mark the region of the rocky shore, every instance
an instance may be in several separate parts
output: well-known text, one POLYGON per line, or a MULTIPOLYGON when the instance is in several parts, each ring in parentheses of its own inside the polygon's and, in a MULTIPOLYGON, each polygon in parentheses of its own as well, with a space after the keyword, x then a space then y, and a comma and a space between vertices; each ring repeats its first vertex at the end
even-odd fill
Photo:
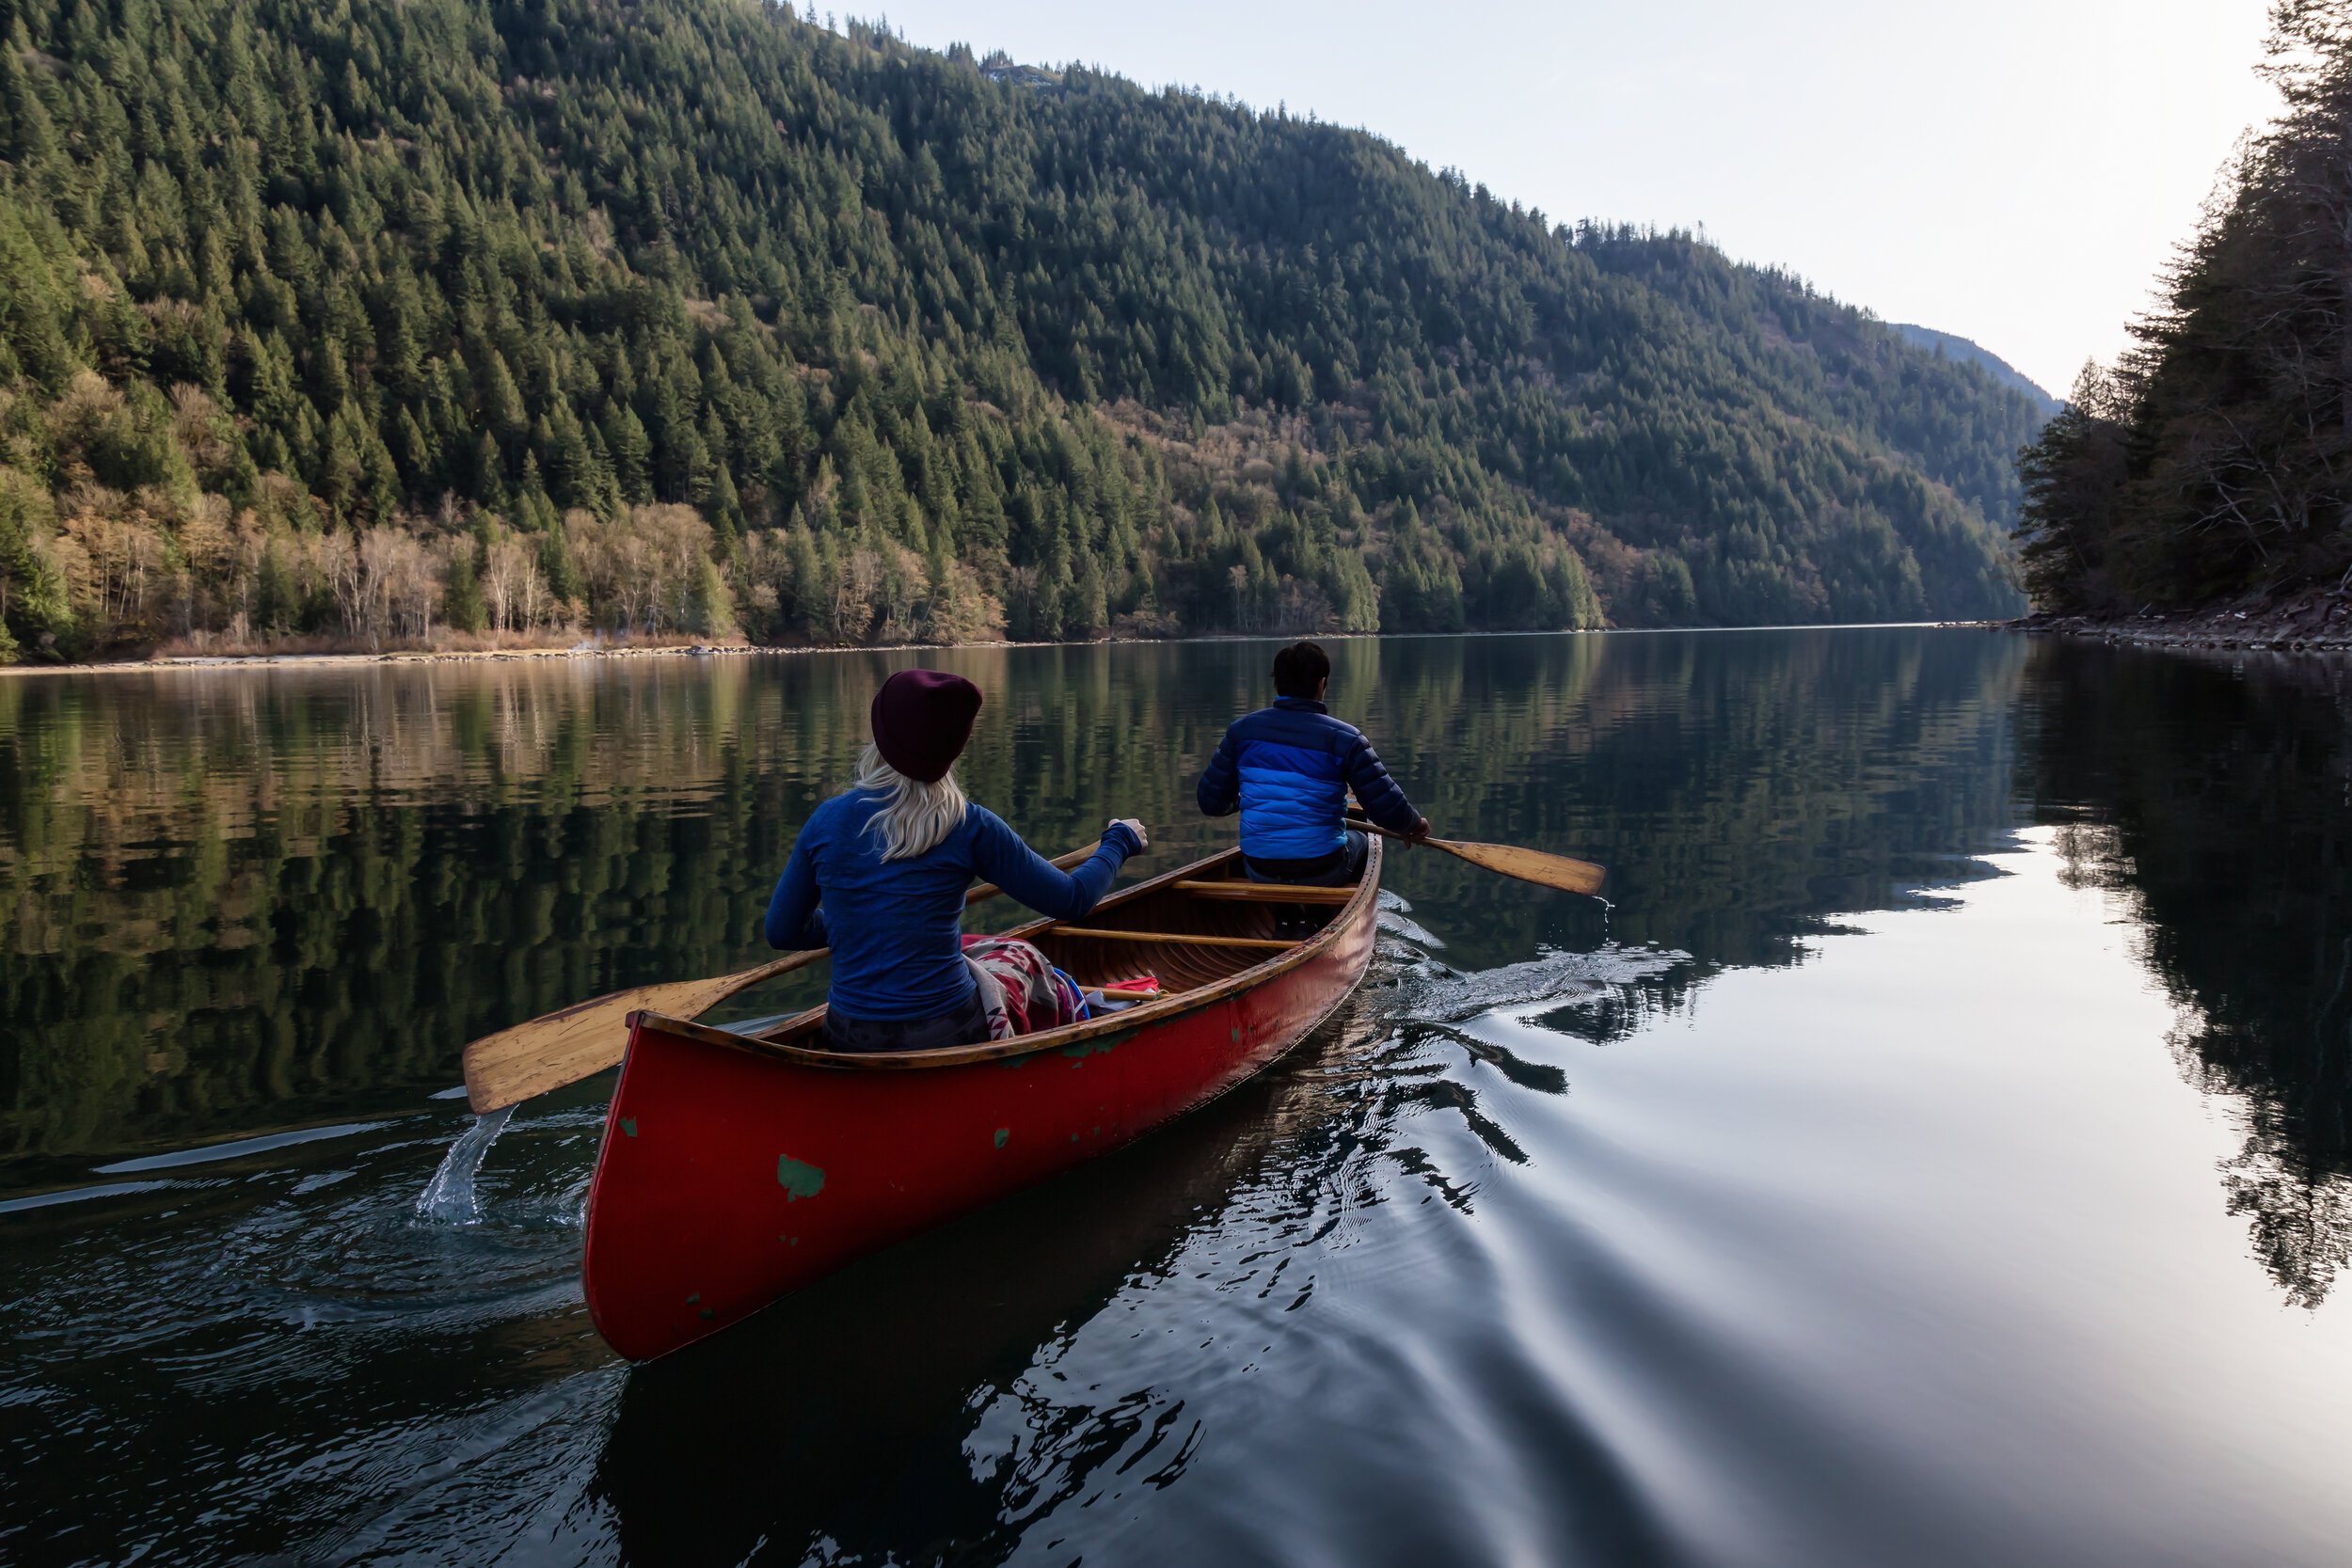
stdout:
POLYGON ((2030 633, 2095 638, 2108 642, 2190 649, 2238 649, 2286 652, 2352 651, 2352 594, 2340 587, 2306 588, 2280 593, 2251 594, 2190 610, 2106 616, 2038 613, 2004 624, 2010 629, 2030 633))

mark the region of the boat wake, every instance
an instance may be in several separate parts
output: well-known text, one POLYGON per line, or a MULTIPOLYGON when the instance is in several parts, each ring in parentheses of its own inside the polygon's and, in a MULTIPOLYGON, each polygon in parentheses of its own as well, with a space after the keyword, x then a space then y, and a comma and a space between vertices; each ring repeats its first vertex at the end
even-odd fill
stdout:
POLYGON ((1459 971, 1434 956, 1445 944, 1408 919, 1410 905, 1385 889, 1380 895, 1381 966, 1394 992, 1385 1010, 1395 1024, 1456 1025, 1487 1014, 1523 1023, 1565 1006, 1612 1008, 1654 992, 1659 983, 1694 962, 1691 954, 1676 949, 1607 943, 1590 950, 1545 950, 1533 958, 1481 971, 1459 971))
POLYGON ((1398 954, 1398 1022, 1455 1024, 1490 1013, 1522 1022, 1565 1006, 1598 1005, 1648 986, 1692 961, 1689 954, 1668 949, 1610 946, 1596 950, 1549 952, 1532 959, 1478 972, 1458 972, 1423 953, 1398 954))

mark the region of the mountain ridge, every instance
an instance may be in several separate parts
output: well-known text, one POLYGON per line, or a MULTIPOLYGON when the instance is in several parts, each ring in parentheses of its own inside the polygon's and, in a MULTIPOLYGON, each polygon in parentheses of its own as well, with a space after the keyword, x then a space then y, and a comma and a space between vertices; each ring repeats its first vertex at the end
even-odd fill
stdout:
POLYGON ((1969 339, 1912 324, 1889 324, 1890 329, 1915 345, 1931 350, 1941 348, 1948 357, 1979 365, 1998 383, 2019 389, 2029 397, 2045 419, 2056 415, 2064 404, 1995 354, 1969 339))
POLYGON ((2039 422, 2024 396, 1941 360, 1785 273, 1737 266, 1686 234, 1552 222, 1369 135, 1067 67, 1052 81, 994 82, 1010 64, 717 1, 361 4, 325 16, 278 0, 154 0, 118 18, 21 3, 0 60, 0 256, 18 283, 0 302, 0 568, 8 632, 28 650, 332 634, 380 641, 585 626, 837 642, 1238 630, 1409 630, 1979 616, 2014 608, 2004 531, 2017 497, 2009 457, 2039 422))

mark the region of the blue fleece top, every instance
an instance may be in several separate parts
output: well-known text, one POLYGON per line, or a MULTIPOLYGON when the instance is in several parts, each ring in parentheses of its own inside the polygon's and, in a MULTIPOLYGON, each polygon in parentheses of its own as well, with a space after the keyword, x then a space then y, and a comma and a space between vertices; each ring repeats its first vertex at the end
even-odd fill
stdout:
POLYGON ((1344 803, 1350 787, 1372 821, 1404 834, 1414 831, 1422 819, 1360 731, 1329 714, 1324 703, 1284 695, 1271 706, 1247 715, 1231 724, 1197 787, 1199 808, 1209 816, 1241 811, 1240 843, 1245 855, 1257 860, 1307 860, 1335 852, 1345 846, 1344 803))
POLYGON ((1101 849, 1070 875, 1031 850, 997 816, 974 803, 961 823, 927 854, 884 863, 880 835, 864 831, 884 801, 879 793, 853 790, 821 803, 800 832, 766 913, 765 938, 774 949, 833 948, 829 1005, 846 1017, 868 1022, 935 1018, 961 1008, 975 989, 961 952, 961 916, 968 885, 976 878, 993 882, 1021 903, 1059 921, 1081 918, 1099 901, 1125 859, 1142 847, 1129 829, 1115 825, 1104 832, 1101 849))

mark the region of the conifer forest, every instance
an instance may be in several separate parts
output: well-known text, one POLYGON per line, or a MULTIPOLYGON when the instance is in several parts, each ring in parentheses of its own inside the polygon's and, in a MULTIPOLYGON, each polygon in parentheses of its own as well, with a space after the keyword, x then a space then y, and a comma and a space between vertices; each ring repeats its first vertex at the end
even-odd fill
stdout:
POLYGON ((1995 616, 2022 608, 2007 539, 2023 496, 2012 457, 2042 423, 2031 399, 1776 270, 1735 263, 1695 235, 1550 219, 1360 131, 1074 68, 1048 71, 738 0, 0 0, 0 660, 312 647, 465 646, 605 635, 834 644, 1152 636, 1731 625, 1995 616))
POLYGON ((2245 141, 2159 286, 2157 307, 2133 325, 2133 346, 2112 366, 2087 365, 2066 405, 2023 455, 2022 576, 2041 610, 2101 616, 2203 606, 2245 594, 2278 597, 2352 585, 2352 186, 2344 153, 2352 134, 2352 7, 2342 0, 2288 0, 2275 8, 2268 73, 2283 94, 2283 113, 2245 141))

